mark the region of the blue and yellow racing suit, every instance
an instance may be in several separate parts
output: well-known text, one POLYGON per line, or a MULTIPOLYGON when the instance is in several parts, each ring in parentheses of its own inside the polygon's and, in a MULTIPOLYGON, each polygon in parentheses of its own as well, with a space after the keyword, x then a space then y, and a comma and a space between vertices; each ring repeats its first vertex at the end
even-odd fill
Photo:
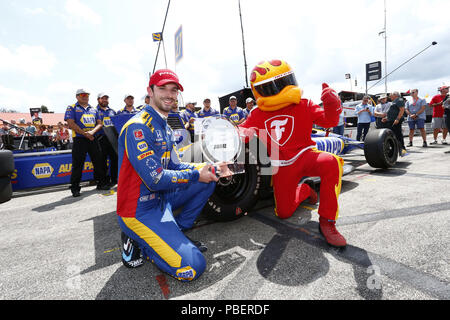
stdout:
POLYGON ((234 109, 229 106, 230 107, 226 107, 223 111, 223 115, 227 117, 228 119, 232 121, 236 124, 239 124, 242 119, 245 119, 245 115, 241 107, 235 107, 234 109))
POLYGON ((201 164, 194 164, 182 163, 179 158, 175 144, 173 132, 167 124, 166 120, 148 104, 143 110, 135 115, 124 125, 120 133, 118 144, 119 160, 119 178, 117 194, 117 209, 119 225, 125 234, 136 241, 146 257, 153 261, 159 268, 176 278, 183 281, 189 281, 198 278, 204 271, 206 267, 206 261, 203 255, 195 245, 181 231, 191 228, 195 220, 215 188, 215 182, 203 183, 198 181, 201 164), (172 211, 182 207, 182 211, 174 218, 172 211))

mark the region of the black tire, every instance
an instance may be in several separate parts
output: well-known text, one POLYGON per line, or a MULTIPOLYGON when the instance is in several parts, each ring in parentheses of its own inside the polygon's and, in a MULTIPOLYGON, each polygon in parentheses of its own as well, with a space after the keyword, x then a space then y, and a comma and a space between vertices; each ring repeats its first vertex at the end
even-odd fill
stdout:
POLYGON ((13 172, 15 168, 14 164, 14 160, 12 151, 8 150, 0 150, 0 177, 5 177, 13 173, 13 172))
MULTIPOLYGON (((235 220, 241 217, 254 207, 259 198, 259 189, 261 181, 261 167, 257 164, 245 164, 245 173, 233 175, 231 179, 221 178, 217 184, 214 192, 208 200, 204 207, 203 212, 207 218, 216 221, 223 222, 235 220)), ((248 148, 246 148, 246 163, 256 163, 256 158, 248 152, 248 148)))
POLYGON ((9 176, 7 177, 0 177, 0 204, 9 201, 12 197, 12 192, 13 194, 12 187, 9 176))
POLYGON ((392 130, 388 129, 375 129, 369 131, 364 141, 364 153, 367 163, 371 166, 375 168, 379 168, 386 169, 392 167, 396 164, 398 156, 399 149, 397 140, 392 130))

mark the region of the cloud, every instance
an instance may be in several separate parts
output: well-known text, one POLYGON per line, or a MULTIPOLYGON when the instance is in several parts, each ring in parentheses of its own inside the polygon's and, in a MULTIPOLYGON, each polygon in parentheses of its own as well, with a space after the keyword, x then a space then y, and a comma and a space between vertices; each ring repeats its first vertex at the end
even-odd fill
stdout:
POLYGON ((30 76, 37 77, 48 76, 52 75, 52 70, 57 63, 55 56, 50 52, 49 52, 42 46, 38 46, 20 45, 18 48, 12 49, 0 46, 0 72, 19 72, 30 76))
POLYGON ((41 105, 51 106, 52 104, 51 100, 46 96, 31 94, 28 91, 9 88, 0 85, 1 107, 5 107, 7 108, 14 109, 20 112, 29 112, 29 108, 34 107, 41 107, 41 105))
POLYGON ((65 21, 68 28, 71 29, 76 29, 80 28, 83 24, 85 22, 95 25, 100 25, 102 22, 102 17, 87 5, 78 0, 67 0, 65 4, 65 11, 62 15, 65 21))
POLYGON ((42 8, 24 8, 23 10, 25 14, 30 15, 36 15, 45 14, 46 12, 46 10, 42 8))

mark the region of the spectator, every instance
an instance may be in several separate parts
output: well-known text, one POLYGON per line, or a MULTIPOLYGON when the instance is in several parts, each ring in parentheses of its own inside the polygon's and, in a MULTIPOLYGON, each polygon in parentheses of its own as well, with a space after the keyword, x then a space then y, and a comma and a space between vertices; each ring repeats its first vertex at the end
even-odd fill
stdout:
POLYGON ((191 140, 193 143, 194 139, 194 121, 198 116, 195 112, 195 108, 196 102, 187 102, 187 103, 184 110, 180 113, 181 119, 183 120, 184 124, 186 130, 188 130, 191 136, 191 140))
POLYGON ((245 118, 246 119, 253 108, 255 103, 254 104, 254 100, 250 97, 246 99, 246 108, 243 110, 245 118))
POLYGON ((238 107, 237 104, 237 99, 234 95, 229 98, 229 103, 230 105, 223 110, 223 115, 232 121, 237 125, 242 124, 245 120, 245 116, 243 111, 242 108, 238 107))
POLYGON ((406 155, 406 149, 404 143, 402 128, 401 126, 404 118, 403 117, 405 106, 404 100, 400 96, 399 92, 393 92, 390 96, 392 100, 392 104, 389 109, 386 117, 381 121, 385 122, 387 128, 391 129, 394 133, 398 141, 399 145, 399 152, 402 157, 406 155))
POLYGON ((39 136, 47 136, 49 135, 47 130, 47 126, 42 124, 42 125, 39 126, 38 133, 39 136))
POLYGON ((171 113, 179 113, 178 102, 178 101, 177 99, 173 105, 172 105, 171 109, 171 113))
POLYGON ((100 151, 94 137, 97 132, 101 129, 102 125, 101 121, 95 108, 89 105, 89 92, 83 89, 76 90, 77 103, 67 107, 64 119, 75 133, 72 152, 72 172, 70 181, 71 185, 71 190, 73 197, 80 197, 80 184, 86 155, 88 152, 94 167, 94 178, 98 181, 97 190, 109 190, 110 188, 107 184, 106 179, 106 175, 101 162, 101 156, 100 151))
POLYGON ((145 106, 149 104, 150 100, 150 96, 147 94, 148 95, 144 96, 144 104, 141 105, 136 108, 139 111, 141 111, 145 106))
MULTIPOLYGON (((333 133, 343 136, 344 134, 345 128, 345 124, 344 113, 343 108, 339 116, 339 121, 337 125, 333 128, 333 133)), ((342 103, 341 104, 342 106, 342 103)))
POLYGON ((51 146, 52 146, 57 149, 58 145, 56 139, 56 131, 53 130, 53 126, 51 125, 49 125, 48 128, 48 134, 51 146))
POLYGON ((406 101, 405 111, 408 116, 408 125, 410 130, 409 133, 409 142, 407 146, 409 147, 413 146, 413 139, 416 127, 420 131, 423 141, 422 147, 427 147, 426 136, 426 132, 424 126, 426 118, 425 108, 427 104, 425 99, 418 98, 418 89, 412 89, 411 92, 412 98, 412 102, 406 101))
POLYGON ((388 94, 382 94, 379 98, 380 103, 375 107, 374 111, 374 115, 376 119, 376 128, 380 129, 385 127, 385 123, 381 122, 383 121, 381 120, 387 116, 387 112, 392 103, 387 101, 388 96, 386 95, 388 94))
POLYGON ((35 126, 29 121, 27 123, 26 132, 27 132, 32 135, 36 135, 35 134, 37 130, 35 126))
POLYGON ((369 101, 369 96, 364 96, 361 104, 357 105, 355 109, 358 118, 357 129, 357 135, 356 140, 359 141, 364 141, 365 138, 369 130, 371 121, 371 118, 373 114, 373 106, 372 106, 368 103, 369 101))
POLYGON ((69 134, 69 143, 67 147, 69 148, 67 149, 72 149, 73 143, 73 131, 70 129, 68 124, 66 123, 64 123, 64 128, 67 129, 67 130, 69 134))
POLYGON ((56 132, 56 140, 58 147, 59 150, 67 150, 69 143, 69 133, 67 129, 63 126, 62 122, 58 122, 58 128, 56 132))
POLYGON ((216 110, 212 108, 211 107, 211 101, 209 98, 205 98, 203 102, 204 108, 197 112, 198 118, 204 118, 212 116, 219 115, 220 113, 216 110))
POLYGON ((116 113, 118 114, 133 114, 138 112, 139 111, 134 108, 134 97, 130 94, 126 94, 124 97, 125 107, 121 109, 116 113))
POLYGON ((112 145, 108 139, 104 130, 104 128, 113 127, 113 124, 110 118, 116 115, 115 111, 109 107, 109 96, 104 93, 99 93, 97 99, 98 103, 97 110, 98 114, 103 126, 96 134, 96 138, 99 144, 101 153, 101 161, 103 166, 103 170, 107 173, 108 169, 107 161, 109 156, 109 168, 110 173, 107 177, 108 186, 112 187, 117 184, 118 170, 118 158, 117 154, 112 145))
POLYGON ((429 144, 432 145, 439 143, 437 141, 438 134, 442 129, 442 144, 447 144, 446 138, 448 131, 443 118, 444 114, 443 101, 449 99, 447 95, 449 91, 449 86, 442 86, 439 90, 440 94, 434 96, 430 101, 429 106, 433 108, 432 122, 433 134, 434 141, 429 144))
POLYGON ((10 122, 12 126, 10 126, 9 131, 9 135, 12 135, 16 137, 19 136, 19 131, 14 127, 18 125, 17 124, 15 120, 11 120, 10 122))
POLYGON ((448 98, 443 102, 444 112, 444 118, 447 129, 448 130, 450 130, 450 99, 448 98))
POLYGON ((0 129, 0 135, 8 135, 9 133, 9 128, 6 122, 3 122, 2 127, 0 129))

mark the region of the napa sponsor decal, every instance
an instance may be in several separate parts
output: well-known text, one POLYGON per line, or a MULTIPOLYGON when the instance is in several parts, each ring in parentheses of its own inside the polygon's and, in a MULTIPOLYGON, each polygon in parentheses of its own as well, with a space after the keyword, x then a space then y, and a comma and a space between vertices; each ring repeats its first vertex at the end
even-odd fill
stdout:
POLYGON ((88 128, 92 128, 95 127, 96 123, 96 119, 94 115, 92 114, 83 114, 80 120, 80 121, 84 126, 88 128))
POLYGON ((17 180, 18 176, 18 172, 16 168, 11 175, 10 177, 11 183, 12 184, 17 184, 18 182, 17 180))
POLYGON ((176 273, 176 277, 180 280, 192 280, 195 278, 196 272, 192 267, 188 266, 189 267, 182 268, 177 270, 176 273))
MULTIPOLYGON (((64 163, 59 166, 57 177, 62 177, 71 175, 72 171, 72 164, 70 163, 64 163)), ((92 162, 85 162, 84 165, 82 173, 93 172, 94 167, 92 162)))
POLYGON ((142 141, 137 144, 137 149, 142 152, 144 152, 148 150, 148 144, 144 141, 142 141))
POLYGON ((32 170, 32 174, 36 177, 34 178, 41 179, 50 178, 54 170, 52 166, 48 163, 38 163, 40 164, 35 164, 32 170))

